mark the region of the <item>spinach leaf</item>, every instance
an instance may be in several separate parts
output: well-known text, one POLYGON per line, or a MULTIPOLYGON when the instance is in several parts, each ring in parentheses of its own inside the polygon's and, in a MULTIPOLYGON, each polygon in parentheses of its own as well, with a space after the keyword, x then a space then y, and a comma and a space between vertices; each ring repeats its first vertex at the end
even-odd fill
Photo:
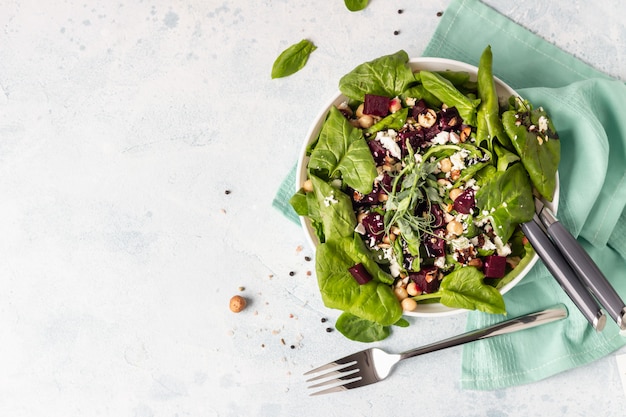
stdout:
POLYGON ((351 340, 367 343, 383 340, 389 336, 390 332, 389 326, 384 326, 378 323, 363 319, 352 314, 344 312, 338 318, 335 324, 336 329, 346 337, 351 340))
POLYGON ((402 317, 402 309, 398 300, 393 293, 390 283, 394 279, 385 272, 372 260, 364 247, 360 237, 356 236, 330 240, 318 246, 316 256, 316 273, 323 302, 327 307, 339 309, 364 319, 386 326, 396 323, 402 317), (373 279, 365 284, 359 285, 347 269, 359 262, 363 263, 373 279), (388 282, 382 282, 381 278, 386 280, 388 282))
POLYGON ((476 204, 480 211, 478 219, 490 217, 495 232, 505 244, 513 233, 517 225, 531 220, 535 212, 534 200, 529 178, 522 164, 517 163, 509 167, 506 171, 494 172, 491 177, 476 193, 476 204))
POLYGON ((405 107, 398 111, 389 115, 382 119, 366 130, 366 134, 372 134, 382 130, 392 129, 397 130, 401 129, 404 125, 408 116, 409 107, 405 107))
POLYGON ((455 270, 444 278, 441 283, 440 290, 441 295, 440 302, 449 307, 476 310, 494 314, 506 314, 505 304, 502 296, 497 289, 483 282, 484 274, 476 268, 468 266, 455 270))
POLYGON ((494 138, 507 148, 511 148, 511 144, 509 138, 505 133, 500 116, 499 98, 498 97, 492 70, 492 54, 491 47, 487 46, 480 58, 477 76, 478 86, 478 91, 481 101, 479 108, 487 131, 488 149, 493 152, 494 138))
POLYGON ((551 202, 556 188, 556 174, 560 158, 560 142, 551 121, 543 109, 530 110, 530 104, 521 104, 525 108, 521 111, 511 110, 504 112, 502 118, 504 128, 509 137, 530 177, 533 185, 542 196, 551 202))
POLYGON ((422 70, 419 74, 424 88, 450 107, 455 107, 458 111, 465 124, 475 126, 477 121, 476 116, 476 109, 480 102, 480 98, 472 100, 464 95, 448 80, 436 72, 422 70))
POLYGON ((317 47, 310 40, 303 39, 303 40, 287 48, 278 56, 273 65, 271 75, 272 79, 284 77, 291 75, 298 71, 304 67, 310 55, 317 47))
MULTIPOLYGON (((411 86, 400 95, 405 99, 412 98, 418 100, 422 99, 426 102, 429 107, 434 108, 439 108, 443 105, 442 101, 425 89, 422 84, 419 84, 411 86)), ((417 75, 416 73, 416 78, 418 78, 417 75)))
POLYGON ((365 94, 370 94, 390 97, 394 97, 399 95, 403 92, 413 83, 415 83, 415 78, 412 71, 408 65, 408 56, 405 51, 401 50, 393 54, 384 56, 359 65, 350 72, 342 77, 339 82, 339 89, 348 98, 363 103, 365 94))
POLYGON ((520 157, 516 154, 510 151, 497 143, 493 144, 495 154, 496 154, 497 158, 497 171, 505 171, 509 165, 520 160, 520 157))
POLYGON ((357 223, 355 214, 352 208, 351 198, 341 191, 335 188, 318 177, 311 175, 310 178, 313 184, 313 188, 319 209, 319 216, 322 223, 325 240, 352 236, 357 223))
POLYGON ((344 0, 345 6, 346 4, 347 9, 353 12, 362 10, 366 8, 368 4, 369 0, 344 0))
POLYGON ((298 191, 290 198, 289 202, 292 207, 296 213, 300 216, 308 216, 309 214, 308 204, 306 194, 302 191, 298 191))
POLYGON ((310 170, 327 179, 338 178, 342 175, 344 183, 364 194, 372 192, 374 179, 378 176, 375 162, 361 130, 352 126, 339 110, 332 106, 328 117, 321 130, 317 145, 311 154, 308 166, 310 170))

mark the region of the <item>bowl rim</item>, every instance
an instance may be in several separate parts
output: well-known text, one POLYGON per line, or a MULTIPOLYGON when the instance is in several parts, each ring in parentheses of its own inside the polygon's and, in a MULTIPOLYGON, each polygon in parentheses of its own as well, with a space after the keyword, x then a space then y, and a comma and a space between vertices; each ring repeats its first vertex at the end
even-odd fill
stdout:
MULTIPOLYGON (((349 99, 338 91, 320 110, 308 129, 299 153, 296 169, 295 191, 300 190, 302 184, 306 179, 306 169, 309 158, 307 154, 308 147, 317 137, 331 107, 349 99)), ((429 66, 440 67, 431 69, 435 71, 442 71, 448 69, 454 71, 466 71, 470 74, 470 78, 475 80, 478 69, 476 66, 460 61, 445 58, 431 57, 417 57, 409 59, 408 64, 414 70, 429 66)), ((459 308, 453 308, 445 306, 439 303, 418 304, 418 309, 414 311, 404 311, 402 315, 417 317, 442 317, 466 313, 471 310, 459 308)), ((508 283, 498 290, 504 295, 519 283, 530 271, 539 259, 536 252, 528 263, 524 266, 522 271, 508 283)), ((309 219, 303 216, 299 216, 301 225, 304 230, 307 243, 315 251, 318 243, 314 233, 309 219)), ((507 99, 512 95, 522 97, 519 93, 499 78, 494 76, 499 98, 503 99, 505 93, 507 99)), ((556 177, 556 188, 552 201, 544 201, 545 205, 557 214, 560 189, 558 170, 556 177)))

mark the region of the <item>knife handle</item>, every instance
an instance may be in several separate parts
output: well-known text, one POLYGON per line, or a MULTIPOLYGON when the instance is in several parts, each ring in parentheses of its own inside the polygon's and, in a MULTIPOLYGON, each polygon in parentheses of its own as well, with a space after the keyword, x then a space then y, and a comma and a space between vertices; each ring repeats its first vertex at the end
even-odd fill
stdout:
POLYGON ((541 220, 545 226, 548 234, 583 283, 622 330, 626 330, 626 306, 624 302, 589 255, 569 232, 556 218, 550 210, 544 207, 540 214, 541 220))
POLYGON ((575 273, 547 235, 545 233, 539 224, 540 221, 536 214, 533 220, 521 225, 523 231, 531 244, 547 268, 551 273, 564 291, 596 331, 602 331, 606 323, 606 317, 598 305, 596 301, 586 289, 575 273))

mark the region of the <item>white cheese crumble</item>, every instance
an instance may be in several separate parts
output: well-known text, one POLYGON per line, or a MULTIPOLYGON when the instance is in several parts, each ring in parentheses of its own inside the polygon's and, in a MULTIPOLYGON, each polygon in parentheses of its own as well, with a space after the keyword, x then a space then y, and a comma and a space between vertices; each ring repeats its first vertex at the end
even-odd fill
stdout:
POLYGON ((546 132, 548 129, 548 119, 544 116, 542 114, 538 120, 538 127, 540 132, 546 132))
POLYGON ((445 256, 443 256, 435 259, 434 264, 436 266, 443 269, 444 268, 446 264, 446 260, 445 256))
POLYGON ((339 202, 338 201, 335 197, 333 192, 332 191, 330 195, 325 197, 323 201, 324 205, 328 208, 331 204, 335 204, 339 202))
POLYGON ((450 133, 446 131, 443 131, 439 133, 432 139, 432 143, 442 145, 447 143, 450 139, 450 133))
POLYGON ((365 236, 366 230, 363 224, 362 223, 358 223, 354 230, 357 234, 358 233, 365 236))
POLYGON ((462 236, 455 239, 451 239, 450 242, 454 250, 461 250, 466 249, 470 246, 470 242, 468 238, 464 236, 462 236))
POLYGON ((465 159, 469 156, 469 152, 467 150, 463 149, 463 150, 457 152, 450 156, 450 160, 452 163, 452 170, 458 170, 458 171, 462 170, 466 168, 465 159))
POLYGON ((386 131, 379 131, 377 134, 376 139, 381 143, 384 148, 388 150, 391 155, 392 156, 398 159, 401 159, 401 150, 395 140, 397 133, 394 129, 390 129, 386 131))
POLYGON ((494 239, 495 247, 496 245, 496 250, 499 256, 507 256, 511 253, 511 249, 510 244, 504 244, 499 236, 496 236, 494 239))
POLYGON ((400 276, 401 270, 401 268, 394 253, 393 248, 385 248, 387 249, 383 249, 383 254, 384 258, 390 261, 389 269, 391 274, 394 278, 400 276))

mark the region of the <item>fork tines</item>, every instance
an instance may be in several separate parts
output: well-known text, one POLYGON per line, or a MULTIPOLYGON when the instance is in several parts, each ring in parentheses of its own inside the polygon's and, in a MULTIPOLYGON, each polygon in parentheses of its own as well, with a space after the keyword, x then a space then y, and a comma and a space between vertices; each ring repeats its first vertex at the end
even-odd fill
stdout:
POLYGON ((363 378, 359 374, 360 369, 356 358, 356 354, 354 354, 308 371, 304 375, 320 374, 306 380, 306 382, 322 381, 308 387, 309 389, 327 387, 328 388, 309 394, 312 396, 348 390, 363 378))

